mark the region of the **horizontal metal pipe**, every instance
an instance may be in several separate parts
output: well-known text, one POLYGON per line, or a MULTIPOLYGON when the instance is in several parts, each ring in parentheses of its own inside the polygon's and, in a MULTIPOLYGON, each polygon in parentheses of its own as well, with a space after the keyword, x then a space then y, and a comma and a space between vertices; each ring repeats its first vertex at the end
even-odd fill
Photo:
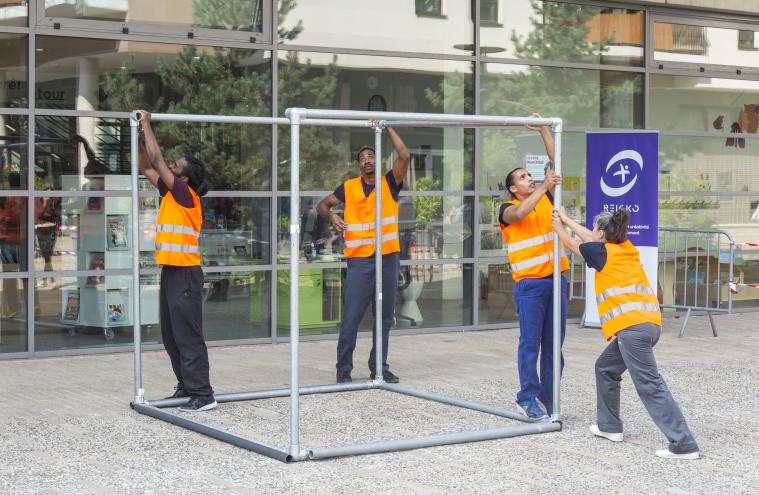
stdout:
MULTIPOLYGON (((176 114, 155 113, 151 115, 151 121, 197 122, 206 123, 243 124, 263 124, 267 125, 276 124, 289 125, 290 121, 284 118, 246 116, 203 115, 176 114)), ((135 118, 140 121, 141 117, 139 112, 134 112, 135 118)))
POLYGON ((432 121, 415 121, 393 120, 384 120, 384 125, 389 127, 424 128, 438 127, 442 128, 459 127, 463 128, 486 127, 511 128, 522 128, 523 126, 519 124, 487 123, 454 122, 432 121))
POLYGON ((368 119, 364 120, 352 120, 330 119, 308 118, 310 119, 302 119, 300 123, 303 125, 322 126, 341 127, 364 127, 368 128, 372 127, 368 119))
POLYGON ((330 448, 316 449, 311 452, 311 459, 321 459, 342 456, 355 455, 404 450, 460 443, 488 440, 557 431, 561 430, 561 422, 544 422, 542 423, 522 424, 500 428, 475 431, 449 433, 425 437, 420 437, 338 447, 330 448))
MULTIPOLYGON (((375 388, 374 381, 355 381, 350 383, 330 384, 302 387, 299 388, 299 395, 305 395, 350 391, 365 390, 375 388)), ((290 388, 283 388, 258 391, 219 394, 215 395, 216 401, 220 403, 225 402, 287 397, 290 397, 290 388)), ((176 407, 189 402, 189 398, 166 399, 147 401, 145 403, 151 406, 160 408, 171 407, 176 407)))
POLYGON ((481 125, 524 125, 528 124, 537 126, 542 125, 554 126, 561 125, 561 119, 557 118, 506 117, 500 116, 472 115, 425 113, 397 112, 381 112, 321 109, 292 108, 285 111, 286 116, 294 111, 304 118, 351 119, 371 119, 391 121, 423 121, 443 123, 469 123, 481 125))
POLYGON ((454 406, 461 407, 521 421, 531 423, 535 421, 517 412, 484 404, 464 400, 453 397, 412 388, 395 384, 381 383, 378 388, 415 397, 434 401, 454 406))
POLYGON ((294 459, 290 454, 275 447, 248 439, 234 434, 176 414, 143 404, 132 404, 132 407, 138 412, 205 435, 230 444, 276 459, 283 462, 290 462, 294 459))

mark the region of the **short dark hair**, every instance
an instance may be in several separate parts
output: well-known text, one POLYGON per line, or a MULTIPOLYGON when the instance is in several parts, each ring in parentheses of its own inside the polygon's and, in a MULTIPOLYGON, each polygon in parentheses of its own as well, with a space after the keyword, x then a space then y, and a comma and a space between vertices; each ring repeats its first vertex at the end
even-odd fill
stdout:
POLYGON ((518 167, 513 169, 507 174, 506 179, 506 191, 512 199, 517 199, 514 195, 510 190, 510 186, 514 185, 515 179, 515 173, 520 170, 527 170, 522 167, 518 167))
POLYGON ((198 196, 203 196, 208 192, 209 186, 205 178, 205 163, 198 158, 192 155, 186 154, 184 158, 187 164, 182 175, 187 177, 189 186, 195 191, 198 196))
POLYGON ((624 242, 627 238, 627 234, 629 218, 629 211, 625 208, 621 208, 613 212, 603 212, 597 215, 594 219, 594 225, 598 226, 599 230, 603 231, 607 242, 617 244, 624 242))
POLYGON ((373 154, 375 151, 374 147, 373 147, 369 145, 363 145, 358 151, 356 155, 356 161, 360 161, 360 157, 361 153, 367 150, 371 150, 373 154))

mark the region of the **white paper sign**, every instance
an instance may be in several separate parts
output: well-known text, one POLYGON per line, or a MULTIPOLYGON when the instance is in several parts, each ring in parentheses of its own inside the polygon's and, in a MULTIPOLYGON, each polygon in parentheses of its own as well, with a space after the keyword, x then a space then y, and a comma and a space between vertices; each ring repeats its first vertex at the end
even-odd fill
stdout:
POLYGON ((533 180, 538 181, 543 181, 545 176, 545 167, 549 160, 547 155, 526 154, 525 157, 525 168, 532 176, 533 180))

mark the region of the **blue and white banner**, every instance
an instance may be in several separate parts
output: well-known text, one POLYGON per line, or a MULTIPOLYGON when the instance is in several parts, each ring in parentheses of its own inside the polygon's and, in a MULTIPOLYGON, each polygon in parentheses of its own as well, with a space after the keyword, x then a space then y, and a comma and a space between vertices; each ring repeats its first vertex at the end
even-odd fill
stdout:
MULTIPOLYGON (((640 251, 642 264, 653 289, 657 294, 658 231, 658 131, 633 131, 629 132, 587 132, 586 137, 587 160, 586 165, 586 226, 592 230, 594 217, 604 211, 612 212, 625 207, 630 213, 628 238, 640 251)), ((594 270, 586 268, 586 299, 584 325, 589 326, 601 326, 594 294, 594 270)))

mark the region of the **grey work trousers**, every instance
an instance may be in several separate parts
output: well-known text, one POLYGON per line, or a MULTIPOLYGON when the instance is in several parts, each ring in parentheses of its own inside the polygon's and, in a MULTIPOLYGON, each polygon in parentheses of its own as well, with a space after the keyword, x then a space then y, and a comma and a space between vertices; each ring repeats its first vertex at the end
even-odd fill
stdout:
POLYGON ((597 359, 595 366, 597 397, 597 423, 600 430, 611 433, 621 433, 623 429, 620 413, 620 384, 623 372, 628 371, 639 396, 653 420, 669 441, 669 450, 674 453, 687 453, 698 451, 698 446, 679 407, 658 371, 652 348, 657 344, 661 333, 661 328, 655 324, 647 323, 632 326, 620 331, 597 359))

